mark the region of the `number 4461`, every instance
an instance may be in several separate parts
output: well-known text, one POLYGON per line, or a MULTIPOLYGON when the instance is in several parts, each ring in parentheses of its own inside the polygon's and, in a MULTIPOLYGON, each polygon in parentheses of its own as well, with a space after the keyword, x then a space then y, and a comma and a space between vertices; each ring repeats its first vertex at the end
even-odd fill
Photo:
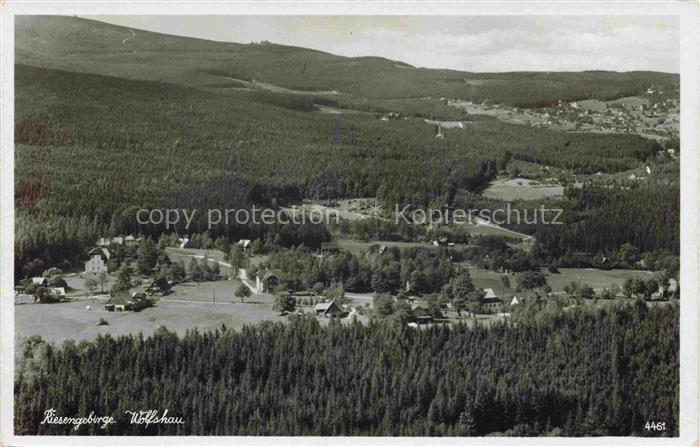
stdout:
POLYGON ((665 431, 666 429, 666 422, 651 422, 647 421, 644 427, 646 431, 665 431))

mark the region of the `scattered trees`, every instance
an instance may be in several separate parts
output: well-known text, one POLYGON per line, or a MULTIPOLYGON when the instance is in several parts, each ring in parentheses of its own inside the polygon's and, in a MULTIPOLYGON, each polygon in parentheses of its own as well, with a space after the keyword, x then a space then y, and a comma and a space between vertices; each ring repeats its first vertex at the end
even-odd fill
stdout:
POLYGON ((276 295, 275 300, 273 304, 273 310, 277 312, 281 315, 285 315, 294 311, 296 307, 296 299, 288 292, 282 292, 276 295))
POLYGON ((251 296, 251 292, 249 288, 244 284, 241 284, 236 290, 235 295, 241 299, 239 300, 243 303, 245 299, 246 298, 251 296))

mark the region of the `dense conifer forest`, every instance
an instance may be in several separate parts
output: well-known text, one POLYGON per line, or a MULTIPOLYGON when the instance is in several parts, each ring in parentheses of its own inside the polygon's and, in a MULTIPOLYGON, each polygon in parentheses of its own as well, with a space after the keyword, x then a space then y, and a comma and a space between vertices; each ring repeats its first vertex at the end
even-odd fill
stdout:
POLYGON ((223 329, 212 333, 191 332, 181 338, 163 328, 151 336, 102 337, 90 342, 68 342, 58 347, 34 336, 17 351, 15 390, 15 429, 18 434, 311 435, 483 436, 488 435, 527 436, 678 435, 679 322, 677 305, 649 308, 641 301, 638 305, 567 313, 534 321, 470 328, 463 324, 414 329, 389 321, 345 325, 334 322, 323 328, 314 318, 300 317, 287 324, 266 323, 245 328, 240 332, 223 329), (70 426, 38 424, 49 407, 59 416, 114 415, 118 422, 105 430, 85 425, 75 432, 70 426), (129 425, 124 410, 168 408, 172 416, 183 416, 186 424, 129 425), (666 432, 653 433, 644 429, 646 422, 666 422, 666 432))
MULTIPOLYGON (((386 124, 370 115, 348 114, 341 117, 306 111, 304 97, 266 94, 246 92, 214 93, 171 84, 139 81, 16 65, 16 151, 15 202, 17 213, 16 276, 22 277, 22 268, 37 258, 51 264, 73 263, 85 254, 77 248, 109 231, 114 234, 144 233, 156 236, 164 229, 136 224, 135 213, 139 208, 244 208, 253 204, 275 206, 297 202, 305 198, 374 197, 389 210, 398 204, 429 206, 453 202, 459 206, 464 193, 481 191, 511 159, 534 161, 584 174, 621 171, 635 167, 655 154, 659 144, 631 135, 576 134, 505 124, 492 119, 467 120, 469 130, 450 133, 447 139, 434 139, 434 129, 417 118, 386 124)), ((661 206, 648 207, 644 213, 619 213, 618 223, 635 229, 635 236, 601 230, 594 219, 586 225, 602 240, 592 248, 613 250, 630 237, 652 249, 663 248, 677 253, 677 225, 663 225, 677 218, 678 209, 661 206), (653 218, 651 224, 635 225, 645 214, 653 218), (671 236, 654 236, 664 227, 671 236)), ((637 192, 616 194, 616 201, 593 201, 590 194, 578 195, 582 206, 600 208, 599 215, 605 215, 606 206, 619 209, 621 200, 639 204, 637 192)), ((270 228, 243 228, 234 225, 212 231, 233 240, 263 236, 270 228)), ((563 250, 586 251, 595 239, 570 236, 563 250)), ((175 227, 181 234, 207 231, 202 211, 189 229, 175 227)), ((314 228, 290 230, 300 235, 315 233, 306 246, 328 239, 314 228)), ((663 189, 650 195, 651 204, 670 197, 663 189)), ((304 241, 300 237, 285 238, 296 245, 304 241)))

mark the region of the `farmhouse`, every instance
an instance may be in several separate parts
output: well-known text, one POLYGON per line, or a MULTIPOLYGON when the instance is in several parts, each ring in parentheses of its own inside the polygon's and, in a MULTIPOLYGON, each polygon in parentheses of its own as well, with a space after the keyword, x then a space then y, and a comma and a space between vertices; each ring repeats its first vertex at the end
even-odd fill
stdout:
POLYGON ((410 321, 419 324, 425 324, 433 322, 433 318, 429 311, 425 308, 417 305, 411 305, 411 316, 410 321))
POLYGON ((512 300, 510 301, 510 305, 513 306, 520 304, 520 302, 516 296, 513 296, 512 300))
POLYGON ((118 292, 111 296, 109 300, 105 304, 105 309, 109 311, 126 311, 132 309, 133 302, 130 295, 127 290, 122 292, 118 292))
POLYGON ((49 290, 58 298, 62 298, 65 297, 65 288, 63 287, 53 287, 49 290))
POLYGON ((105 304, 105 309, 109 311, 115 311, 120 312, 132 310, 133 311, 139 311, 151 306, 151 304, 145 294, 141 292, 131 294, 127 291, 116 292, 105 304))
POLYGON ((333 302, 326 303, 320 303, 315 306, 315 311, 316 315, 322 315, 331 318, 335 317, 339 317, 343 313, 342 309, 333 302))
POLYGON ((166 279, 161 277, 153 281, 151 285, 145 290, 148 295, 154 295, 158 294, 162 296, 169 294, 171 290, 171 285, 166 279))
POLYGON ((271 270, 265 269, 258 272, 256 276, 256 293, 258 293, 274 291, 276 287, 280 284, 280 272, 276 270, 271 270))
POLYGON ((106 273, 107 271, 107 267, 106 262, 111 258, 111 254, 107 248, 101 247, 103 248, 95 248, 89 252, 89 260, 85 262, 85 273, 93 274, 106 273))
POLYGON ((484 289, 485 294, 479 301, 482 306, 486 309, 490 311, 495 311, 501 308, 502 304, 502 300, 497 296, 492 288, 484 289))

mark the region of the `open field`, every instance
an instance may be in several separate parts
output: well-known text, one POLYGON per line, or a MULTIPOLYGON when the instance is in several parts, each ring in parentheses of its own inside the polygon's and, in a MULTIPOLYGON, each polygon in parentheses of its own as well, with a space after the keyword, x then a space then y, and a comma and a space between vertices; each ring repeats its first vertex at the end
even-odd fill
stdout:
MULTIPOLYGON (((200 283, 192 282, 181 283, 173 287, 172 293, 162 298, 162 300, 180 300, 210 302, 240 302, 239 298, 235 297, 235 292, 241 284, 240 280, 234 279, 229 280, 201 282, 200 283)), ((266 298, 261 294, 250 298, 249 301, 262 301, 272 303, 271 298, 266 298)))
MULTIPOLYGON (((208 300, 207 292, 211 290, 221 290, 223 283, 232 283, 238 281, 220 281, 215 283, 202 283, 198 291, 196 285, 185 284, 177 287, 178 291, 156 302, 155 306, 138 312, 109 312, 103 308, 107 298, 93 298, 54 304, 29 304, 15 305, 15 342, 18 347, 26 336, 39 335, 46 340, 58 343, 71 339, 79 341, 93 339, 102 334, 117 336, 142 332, 146 336, 151 334, 162 325, 182 335, 188 330, 197 329, 201 331, 218 329, 223 324, 232 329, 239 329, 248 324, 255 324, 265 321, 286 321, 287 319, 272 310, 273 296, 266 294, 257 294, 250 297, 242 304, 238 298, 213 302, 208 300), (109 325, 99 326, 95 324, 100 318, 104 318, 109 325), (190 285, 193 290, 180 290, 190 285)), ((300 308, 305 314, 314 313, 314 306, 304 306, 300 308)), ((368 317, 357 314, 356 318, 363 323, 368 322, 368 317)), ((329 318, 319 317, 319 322, 323 325, 328 324, 329 318)), ((363 306, 362 299, 350 306, 363 306)), ((344 318, 343 323, 351 323, 351 318, 344 318)))
POLYGON ((188 248, 181 249, 179 248, 168 247, 164 250, 173 263, 183 261, 186 267, 193 257, 199 261, 205 257, 211 261, 215 261, 219 264, 222 274, 228 275, 232 274, 232 270, 224 259, 224 253, 219 250, 192 249, 188 248))
MULTIPOLYGON (((597 291, 611 287, 614 283, 621 287, 625 280, 629 278, 635 278, 649 279, 653 273, 647 271, 629 270, 606 270, 575 268, 561 268, 559 274, 548 273, 546 269, 540 270, 545 274, 548 283, 554 293, 563 292, 564 286, 574 281, 587 284, 597 291)), ((504 287, 501 279, 502 273, 492 271, 470 266, 469 271, 475 286, 479 288, 492 288, 500 296, 515 294, 515 289, 517 285, 516 275, 509 275, 511 288, 504 287)))
POLYGON ((36 334, 40 335, 46 340, 60 343, 68 339, 81 340, 92 339, 101 334, 109 334, 116 336, 141 332, 145 335, 151 334, 161 325, 182 335, 188 329, 206 330, 219 328, 223 324, 230 328, 240 329, 243 325, 257 323, 264 320, 280 321, 285 319, 272 310, 269 304, 189 302, 161 300, 154 307, 138 312, 109 312, 104 309, 105 299, 97 299, 55 304, 28 304, 15 306, 15 341, 18 346, 22 338, 36 334), (109 324, 105 326, 94 325, 100 318, 104 318, 109 324))
POLYGON ((563 287, 572 281, 577 281, 583 284, 587 284, 596 290, 600 290, 605 287, 609 287, 616 283, 620 288, 626 279, 633 278, 650 279, 653 273, 648 271, 615 269, 611 270, 585 269, 577 268, 559 268, 560 274, 547 274, 547 280, 549 284, 555 292, 563 291, 563 287))
POLYGON ((556 184, 541 184, 532 180, 523 178, 505 179, 494 180, 489 187, 484 191, 483 196, 489 198, 506 201, 521 200, 535 200, 550 197, 559 197, 563 196, 564 190, 563 186, 556 184))

